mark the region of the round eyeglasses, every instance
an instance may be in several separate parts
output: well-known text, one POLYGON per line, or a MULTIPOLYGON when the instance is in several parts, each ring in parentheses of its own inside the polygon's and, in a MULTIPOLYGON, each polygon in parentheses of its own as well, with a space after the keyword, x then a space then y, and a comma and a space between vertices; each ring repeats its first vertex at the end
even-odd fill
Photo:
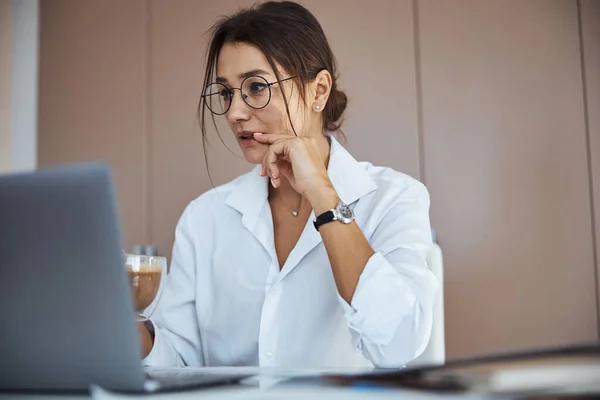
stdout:
POLYGON ((260 109, 264 108, 269 104, 271 97, 271 86, 288 80, 296 78, 296 76, 291 77, 274 82, 268 82, 265 78, 258 76, 249 76, 243 80, 240 88, 229 88, 222 83, 216 82, 209 84, 205 89, 202 96, 207 106, 212 113, 218 115, 224 115, 230 109, 233 99, 235 90, 239 90, 242 98, 247 105, 254 109, 260 109))

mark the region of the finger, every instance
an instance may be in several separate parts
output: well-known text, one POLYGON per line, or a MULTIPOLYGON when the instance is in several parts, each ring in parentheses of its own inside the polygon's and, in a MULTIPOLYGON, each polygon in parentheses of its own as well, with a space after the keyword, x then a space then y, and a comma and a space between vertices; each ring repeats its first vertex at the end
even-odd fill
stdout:
POLYGON ((274 188, 276 187, 276 182, 272 177, 270 171, 266 168, 267 162, 267 157, 269 153, 268 149, 261 162, 261 167, 260 176, 264 176, 269 178, 271 183, 274 188))
POLYGON ((265 175, 269 177, 272 185, 275 189, 278 187, 279 173, 277 162, 278 156, 276 152, 275 154, 276 149, 272 149, 270 146, 263 158, 262 165, 265 175))
POLYGON ((254 138, 254 139, 260 143, 267 144, 273 144, 279 141, 288 139, 293 138, 291 135, 283 134, 265 134, 258 132, 257 132, 253 134, 254 138))
POLYGON ((264 157, 263 161, 263 165, 271 179, 274 187, 279 187, 280 173, 278 163, 279 159, 284 156, 287 156, 289 140, 282 140, 270 145, 264 157))

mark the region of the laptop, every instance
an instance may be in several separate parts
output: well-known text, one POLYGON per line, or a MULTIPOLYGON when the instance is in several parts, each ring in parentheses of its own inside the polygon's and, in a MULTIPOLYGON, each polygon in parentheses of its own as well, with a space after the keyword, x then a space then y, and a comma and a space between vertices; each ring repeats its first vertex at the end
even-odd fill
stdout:
POLYGON ((238 382, 247 375, 216 374, 190 371, 159 374, 159 379, 148 379, 141 362, 142 357, 128 279, 123 263, 121 234, 118 225, 117 207, 109 170, 104 164, 82 164, 73 166, 54 168, 29 173, 0 176, 0 392, 87 392, 92 384, 116 391, 137 393, 178 390, 238 382))
POLYGON ((417 366, 399 370, 379 370, 351 375, 331 375, 324 377, 329 382, 351 386, 374 385, 399 388, 415 392, 420 390, 433 392, 441 396, 459 396, 468 393, 500 398, 526 398, 531 400, 600 398, 600 341, 583 343, 521 351, 481 355, 448 361, 444 364, 417 366))

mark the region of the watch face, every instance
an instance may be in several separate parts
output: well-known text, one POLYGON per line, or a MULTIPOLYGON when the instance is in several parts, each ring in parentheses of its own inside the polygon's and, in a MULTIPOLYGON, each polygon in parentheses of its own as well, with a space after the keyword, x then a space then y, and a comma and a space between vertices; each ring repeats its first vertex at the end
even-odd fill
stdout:
POLYGON ((340 204, 338 208, 339 213, 341 217, 341 221, 344 223, 349 223, 353 221, 354 219, 354 215, 353 211, 348 205, 344 204, 340 204))

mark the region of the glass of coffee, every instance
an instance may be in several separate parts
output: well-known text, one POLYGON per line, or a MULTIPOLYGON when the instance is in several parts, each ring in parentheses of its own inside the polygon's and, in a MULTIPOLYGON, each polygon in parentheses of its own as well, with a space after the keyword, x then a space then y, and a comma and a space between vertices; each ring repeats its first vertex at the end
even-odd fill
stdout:
POLYGON ((167 275, 167 264, 166 257, 129 254, 124 254, 125 262, 131 286, 134 305, 138 321, 144 321, 149 319, 156 306, 161 294, 167 275))

